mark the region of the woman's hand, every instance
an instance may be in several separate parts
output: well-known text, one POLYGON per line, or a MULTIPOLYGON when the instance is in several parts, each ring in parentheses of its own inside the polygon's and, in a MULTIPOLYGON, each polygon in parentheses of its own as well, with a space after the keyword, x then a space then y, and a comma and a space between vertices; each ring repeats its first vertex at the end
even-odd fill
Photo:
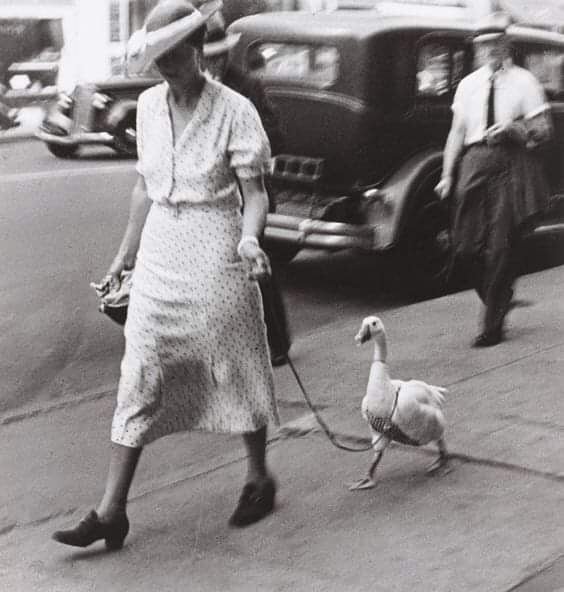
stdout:
POLYGON ((103 298, 109 294, 118 292, 121 286, 122 276, 122 272, 126 270, 126 265, 124 261, 120 260, 115 260, 106 274, 98 284, 93 282, 89 285, 95 289, 99 297, 103 298))
POLYGON ((249 271, 248 275, 250 279, 259 281, 269 278, 271 274, 271 268, 269 258, 259 245, 258 240, 254 237, 243 237, 239 244, 237 251, 242 260, 249 266, 249 271))

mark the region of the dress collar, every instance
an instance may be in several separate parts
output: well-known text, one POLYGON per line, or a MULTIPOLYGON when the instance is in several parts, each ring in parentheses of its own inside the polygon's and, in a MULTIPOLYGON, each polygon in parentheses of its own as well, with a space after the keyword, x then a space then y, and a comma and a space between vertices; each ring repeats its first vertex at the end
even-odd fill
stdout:
POLYGON ((161 105, 163 114, 169 130, 169 142, 175 152, 184 142, 189 130, 200 121, 204 118, 205 107, 209 104, 210 82, 209 76, 204 73, 204 81, 200 95, 191 117, 187 123, 179 137, 175 139, 173 131, 172 116, 168 101, 168 97, 170 88, 166 80, 163 84, 163 88, 161 96, 161 105))

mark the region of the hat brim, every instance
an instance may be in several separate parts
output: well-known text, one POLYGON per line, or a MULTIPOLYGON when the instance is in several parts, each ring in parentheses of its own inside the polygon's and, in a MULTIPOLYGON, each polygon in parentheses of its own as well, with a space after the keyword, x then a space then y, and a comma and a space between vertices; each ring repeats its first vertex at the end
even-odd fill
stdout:
POLYGON ((133 73, 141 73, 151 66, 154 62, 167 53, 182 41, 187 39, 196 31, 206 24, 210 17, 222 7, 222 0, 211 0, 201 5, 199 9, 187 16, 156 30, 148 32, 145 27, 133 34, 128 43, 127 55, 128 72, 133 73))
POLYGON ((204 43, 203 49, 203 53, 204 57, 211 57, 225 53, 229 52, 238 42, 241 36, 241 33, 228 33, 225 38, 217 41, 208 43, 204 43))

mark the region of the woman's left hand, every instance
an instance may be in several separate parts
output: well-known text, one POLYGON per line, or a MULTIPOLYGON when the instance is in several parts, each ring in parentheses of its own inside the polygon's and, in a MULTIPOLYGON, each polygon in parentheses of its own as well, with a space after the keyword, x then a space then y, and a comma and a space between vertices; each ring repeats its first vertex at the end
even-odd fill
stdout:
POLYGON ((248 275, 250 279, 259 281, 269 278, 271 275, 271 267, 269 259, 267 255, 258 244, 249 241, 242 244, 239 251, 241 258, 246 262, 249 267, 248 275))

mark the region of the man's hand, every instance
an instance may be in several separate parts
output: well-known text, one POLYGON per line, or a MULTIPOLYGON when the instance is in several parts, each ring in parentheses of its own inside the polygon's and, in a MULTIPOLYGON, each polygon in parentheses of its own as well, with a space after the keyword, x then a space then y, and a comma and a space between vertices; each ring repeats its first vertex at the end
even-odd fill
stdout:
POLYGON ((453 181, 451 176, 444 176, 439 182, 434 189, 437 194, 441 200, 448 198, 452 190, 453 181))
POLYGON ((485 138, 488 145, 490 146, 499 144, 505 140, 509 139, 512 135, 512 131, 511 124, 496 123, 485 130, 485 138))

